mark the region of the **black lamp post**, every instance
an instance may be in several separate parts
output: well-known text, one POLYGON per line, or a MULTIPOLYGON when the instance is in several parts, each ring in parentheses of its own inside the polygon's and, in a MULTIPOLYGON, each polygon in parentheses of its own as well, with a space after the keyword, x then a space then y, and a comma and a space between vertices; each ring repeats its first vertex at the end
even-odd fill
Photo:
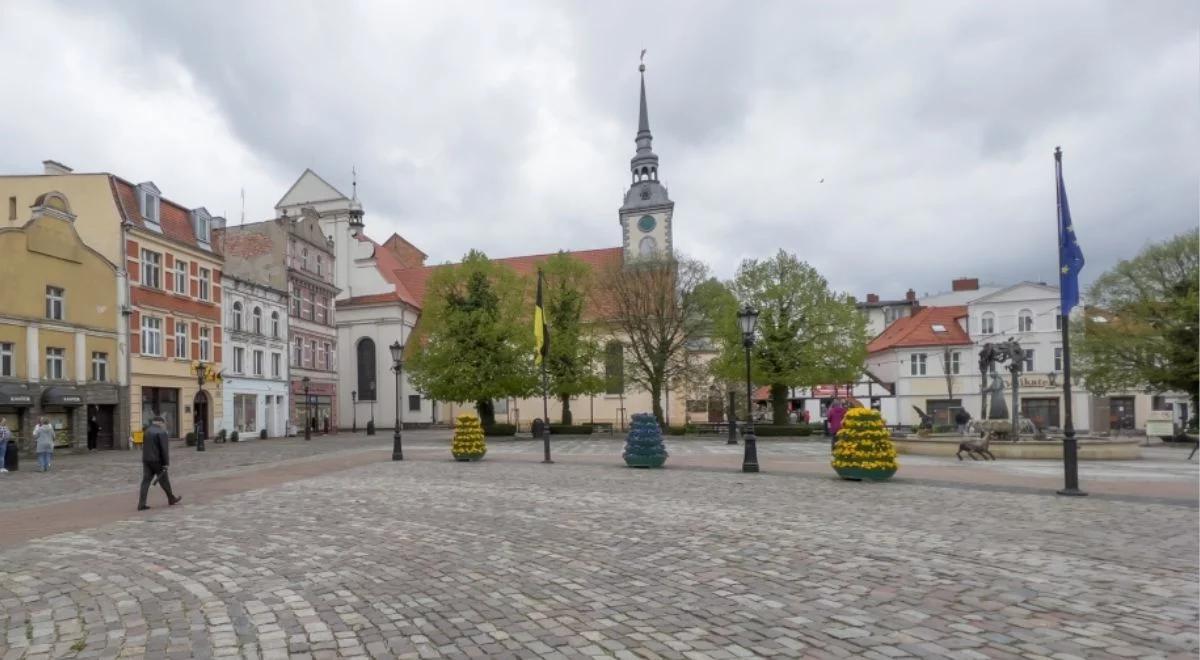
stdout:
POLYGON ((306 441, 311 440, 311 433, 312 427, 310 406, 311 400, 309 395, 310 377, 304 376, 301 380, 303 385, 303 389, 305 400, 305 431, 304 436, 306 441))
POLYGON ((389 346, 393 362, 392 370, 396 374, 395 421, 393 440, 393 448, 392 461, 398 461, 403 460, 400 416, 402 372, 402 354, 404 346, 398 340, 389 346))
POLYGON ((352 417, 353 421, 352 426, 352 432, 356 433, 357 431, 356 411, 357 395, 357 391, 351 391, 352 403, 352 417))
POLYGON ((756 439, 753 426, 753 414, 751 364, 751 349, 754 343, 754 336, 759 313, 747 304, 738 313, 739 326, 742 332, 746 358, 746 385, 747 407, 746 431, 744 435, 744 454, 742 472, 759 472, 756 446, 756 439))
POLYGON ((372 379, 370 382, 370 390, 372 394, 372 398, 370 402, 370 419, 367 426, 366 435, 375 435, 374 407, 376 402, 377 396, 376 382, 372 379))
POLYGON ((198 389, 198 394, 195 401, 193 401, 193 414, 194 432, 196 439, 196 451, 201 452, 206 451, 202 432, 202 423, 195 402, 201 400, 203 392, 203 388, 206 372, 203 362, 197 362, 196 370, 198 389))

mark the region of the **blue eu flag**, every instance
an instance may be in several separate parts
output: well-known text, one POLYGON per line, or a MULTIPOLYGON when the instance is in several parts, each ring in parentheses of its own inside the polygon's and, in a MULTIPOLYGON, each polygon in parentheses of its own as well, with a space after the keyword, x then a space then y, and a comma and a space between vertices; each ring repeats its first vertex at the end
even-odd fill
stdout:
POLYGON ((1061 149, 1055 148, 1058 204, 1058 219, 1061 313, 1065 318, 1079 301, 1079 274, 1085 263, 1084 257, 1078 244, 1072 221, 1062 175, 1061 149))

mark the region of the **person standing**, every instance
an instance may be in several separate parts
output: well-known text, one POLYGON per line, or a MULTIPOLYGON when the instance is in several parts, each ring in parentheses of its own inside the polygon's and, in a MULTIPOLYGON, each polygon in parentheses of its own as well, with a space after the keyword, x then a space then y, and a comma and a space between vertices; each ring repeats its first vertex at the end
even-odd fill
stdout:
POLYGON ((95 415, 93 415, 88 419, 87 442, 88 450, 92 451, 96 449, 99 430, 99 425, 95 415))
POLYGON ((165 420, 160 416, 155 416, 143 440, 142 447, 143 476, 140 486, 138 512, 151 508, 146 503, 151 482, 157 474, 159 483, 167 497, 169 506, 177 504, 182 498, 173 494, 168 476, 169 456, 168 435, 165 429, 165 420))
POLYGON ((47 417, 41 417, 33 432, 33 436, 35 440, 35 450, 37 455, 40 471, 47 472, 50 470, 51 458, 53 452, 55 435, 53 426, 48 421, 47 417))
POLYGON ((7 425, 7 420, 0 417, 0 473, 7 473, 6 464, 6 460, 8 445, 12 439, 12 435, 7 425))
POLYGON ((837 435, 840 430, 846 410, 841 400, 837 398, 834 402, 828 412, 827 416, 831 438, 831 447, 837 444, 837 435))
POLYGON ((968 434, 968 424, 970 420, 970 416, 964 408, 960 408, 955 415, 955 421, 960 435, 965 436, 968 434))

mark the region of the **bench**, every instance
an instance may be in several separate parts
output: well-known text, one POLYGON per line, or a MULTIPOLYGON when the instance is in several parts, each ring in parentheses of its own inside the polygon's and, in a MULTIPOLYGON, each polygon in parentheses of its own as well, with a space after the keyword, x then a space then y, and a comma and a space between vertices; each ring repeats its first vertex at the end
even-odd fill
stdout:
POLYGON ((729 424, 726 422, 698 422, 694 424, 698 435, 724 435, 728 432, 729 424))
POLYGON ((613 423, 601 422, 596 422, 591 425, 593 434, 604 432, 606 432, 610 435, 613 435, 615 431, 613 423))

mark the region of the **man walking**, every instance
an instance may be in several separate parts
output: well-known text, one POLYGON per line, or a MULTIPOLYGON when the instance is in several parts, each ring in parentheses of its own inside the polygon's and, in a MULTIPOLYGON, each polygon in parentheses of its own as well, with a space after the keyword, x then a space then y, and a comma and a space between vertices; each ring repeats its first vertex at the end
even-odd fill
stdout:
POLYGON ((167 497, 169 505, 176 505, 182 498, 174 495, 170 486, 168 474, 169 458, 168 435, 165 429, 165 420, 160 416, 155 416, 149 428, 145 434, 142 447, 143 475, 140 487, 138 510, 142 511, 150 508, 146 503, 148 492, 154 477, 158 475, 158 481, 167 497))

